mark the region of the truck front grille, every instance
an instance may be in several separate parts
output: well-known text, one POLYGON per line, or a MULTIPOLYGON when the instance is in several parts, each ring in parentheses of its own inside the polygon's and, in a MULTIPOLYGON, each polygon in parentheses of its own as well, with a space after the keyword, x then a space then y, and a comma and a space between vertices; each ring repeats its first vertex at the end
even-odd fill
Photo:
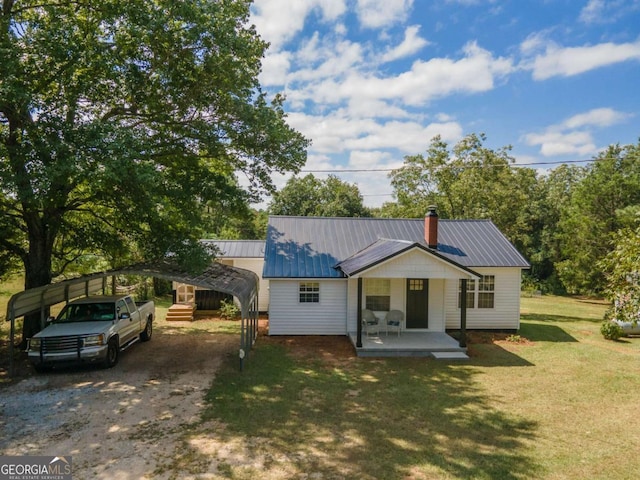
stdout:
POLYGON ((57 353, 74 352, 78 351, 78 348, 82 346, 82 336, 74 336, 46 337, 41 339, 41 345, 42 353, 57 353))

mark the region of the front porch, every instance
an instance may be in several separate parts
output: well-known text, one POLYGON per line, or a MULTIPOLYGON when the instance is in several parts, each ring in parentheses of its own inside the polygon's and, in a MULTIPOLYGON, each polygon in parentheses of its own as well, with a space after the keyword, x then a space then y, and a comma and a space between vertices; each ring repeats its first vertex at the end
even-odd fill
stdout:
POLYGON ((350 332, 348 335, 359 357, 430 357, 440 359, 468 359, 465 347, 460 347, 459 342, 444 332, 411 332, 403 331, 399 338, 394 332, 387 335, 383 333, 368 336, 362 333, 362 347, 357 347, 357 332, 350 332))

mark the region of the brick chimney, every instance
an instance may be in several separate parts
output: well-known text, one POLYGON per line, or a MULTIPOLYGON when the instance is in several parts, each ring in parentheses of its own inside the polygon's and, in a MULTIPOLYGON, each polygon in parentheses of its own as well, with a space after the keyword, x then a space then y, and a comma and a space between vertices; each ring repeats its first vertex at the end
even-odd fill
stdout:
POLYGON ((428 212, 425 217, 424 226, 424 237, 427 244, 429 248, 436 249, 438 242, 438 216, 436 210, 436 206, 432 205, 428 207, 428 212))

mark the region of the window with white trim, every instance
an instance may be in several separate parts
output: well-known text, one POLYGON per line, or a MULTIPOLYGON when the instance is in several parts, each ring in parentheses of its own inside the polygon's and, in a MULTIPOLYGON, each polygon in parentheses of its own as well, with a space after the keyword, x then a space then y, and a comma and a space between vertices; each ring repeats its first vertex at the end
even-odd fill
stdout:
POLYGON ((390 311, 390 294, 391 288, 389 279, 371 278, 366 278, 364 284, 366 309, 374 311, 390 311))
MULTIPOLYGON (((467 309, 475 308, 475 279, 467 279, 466 305, 467 309)), ((462 296, 462 280, 459 280, 458 297, 458 308, 461 308, 462 296)))
POLYGON ((319 282, 299 282, 299 303, 319 303, 320 286, 319 282))
POLYGON ((478 308, 494 308, 495 286, 495 275, 487 275, 482 277, 479 281, 478 290, 478 308))

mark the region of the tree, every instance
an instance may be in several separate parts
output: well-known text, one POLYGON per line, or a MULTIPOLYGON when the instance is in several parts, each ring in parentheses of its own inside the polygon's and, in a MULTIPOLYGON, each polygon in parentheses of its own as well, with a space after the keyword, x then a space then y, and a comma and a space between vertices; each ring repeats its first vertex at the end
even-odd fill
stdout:
POLYGON ((539 176, 532 198, 531 210, 535 213, 531 216, 530 230, 530 245, 528 249, 528 258, 532 266, 530 274, 539 288, 559 293, 566 291, 556 274, 555 265, 562 260, 562 239, 558 233, 558 226, 563 214, 567 209, 573 190, 582 180, 585 174, 585 168, 571 165, 561 165, 539 176))
POLYGON ((293 177, 289 180, 283 189, 275 193, 269 207, 269 213, 276 215, 323 216, 346 217, 366 217, 371 216, 371 212, 363 204, 362 196, 357 186, 340 180, 335 176, 331 175, 325 180, 316 179, 311 173, 302 178, 293 177))
POLYGON ((530 242, 531 220, 533 213, 532 199, 537 183, 535 171, 524 168, 511 168, 515 161, 509 154, 510 146, 494 150, 484 147, 485 136, 472 134, 464 138, 451 149, 440 137, 433 138, 425 156, 419 155, 405 157, 404 165, 390 174, 391 181, 400 209, 393 209, 386 205, 382 210, 402 214, 407 217, 418 218, 424 216, 430 204, 438 205, 439 214, 442 218, 461 219, 491 219, 526 256, 530 242))
POLYGON ((614 235, 614 249, 597 264, 605 272, 606 284, 603 292, 612 303, 612 307, 607 313, 605 317, 630 322, 635 326, 640 319, 640 206, 635 206, 637 228, 623 228, 614 235))
MULTIPOLYGON (((25 270, 25 289, 45 285, 85 253, 105 254, 114 262, 160 258, 170 252, 191 269, 203 264, 207 258, 197 241, 207 227, 203 218, 206 204, 216 207, 237 198, 254 199, 273 188, 271 172, 297 171, 306 159, 307 140, 287 125, 281 95, 268 102, 257 80, 266 45, 248 24, 249 2, 242 0, 215 2, 156 0, 104 0, 100 2, 3 0, 0 18, 0 227, 0 267, 8 257, 21 259, 25 270), (241 189, 234 178, 239 171, 249 178, 248 192, 241 189)), ((23 336, 30 336, 39 328, 35 319, 26 318, 23 336)))
POLYGON ((558 235, 562 260, 555 264, 559 276, 569 293, 601 293, 605 282, 602 270, 597 266, 597 262, 606 256, 612 249, 612 240, 618 230, 628 226, 628 217, 624 214, 626 207, 640 204, 640 143, 636 145, 613 145, 598 155, 590 165, 585 168, 584 178, 572 189, 570 198, 558 224, 558 235))

